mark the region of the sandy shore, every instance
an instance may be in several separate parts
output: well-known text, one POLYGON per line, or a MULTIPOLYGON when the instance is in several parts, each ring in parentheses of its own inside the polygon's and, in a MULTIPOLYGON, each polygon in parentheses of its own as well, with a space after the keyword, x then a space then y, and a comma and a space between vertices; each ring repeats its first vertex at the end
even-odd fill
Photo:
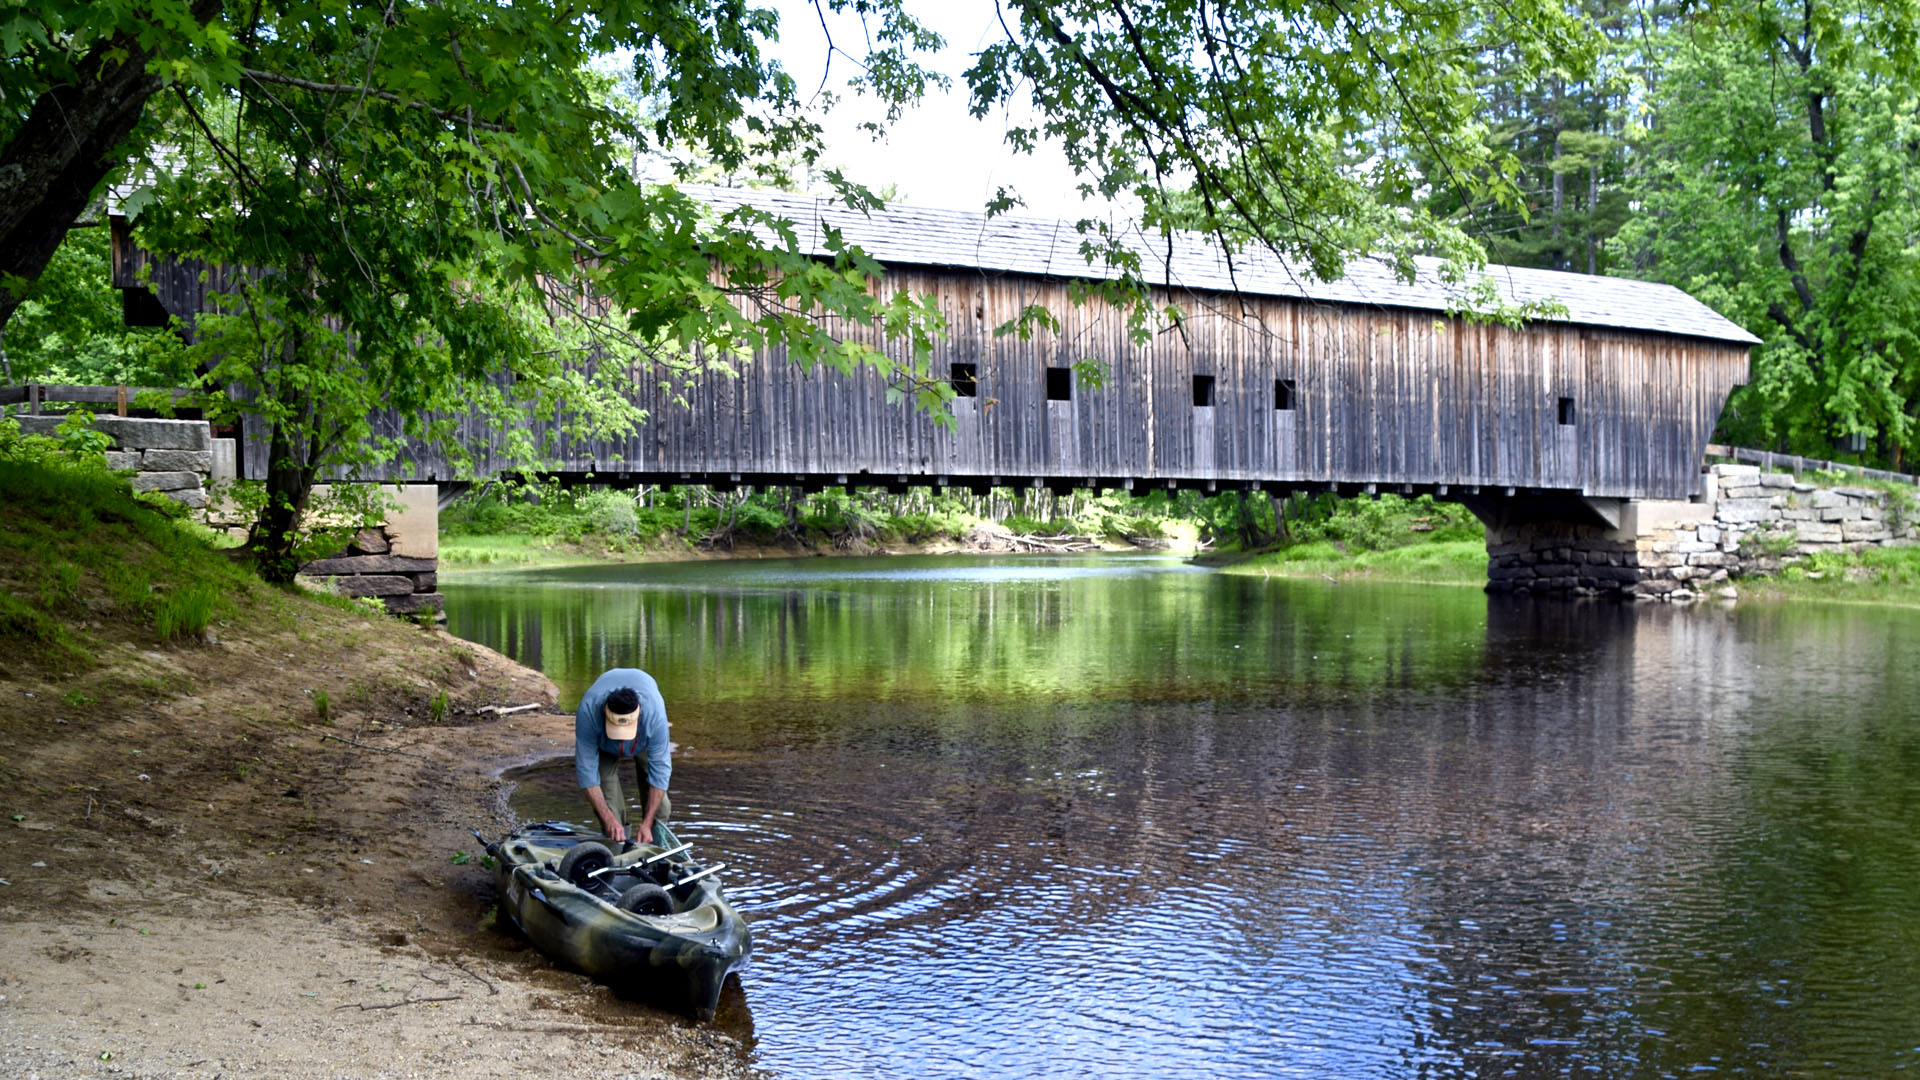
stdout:
POLYGON ((0 1049, 0 1077, 286 1077, 737 1077, 751 1074, 746 1021, 703 1025, 626 1000, 551 963, 494 920, 492 876, 480 866, 469 827, 496 835, 507 827, 501 769, 571 752, 571 717, 554 711, 555 688, 540 674, 440 632, 330 612, 216 644, 158 650, 129 643, 88 676, 0 683, 0 1049), (540 704, 501 719, 483 706, 540 704))

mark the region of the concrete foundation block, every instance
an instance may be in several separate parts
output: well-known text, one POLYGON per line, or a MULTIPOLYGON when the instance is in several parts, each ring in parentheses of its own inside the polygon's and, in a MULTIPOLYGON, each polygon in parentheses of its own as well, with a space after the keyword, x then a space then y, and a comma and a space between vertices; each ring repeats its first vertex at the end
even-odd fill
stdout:
POLYGON ((96 416, 93 427, 113 437, 122 449, 168 449, 194 451, 211 451, 210 426, 204 421, 128 418, 113 416, 96 416))
POLYGON ((211 446, 212 465, 210 479, 214 482, 232 481, 238 478, 238 451, 237 440, 232 438, 212 439, 211 446))
POLYGON ((401 557, 389 555, 339 557, 314 561, 303 566, 299 572, 308 576, 327 577, 347 575, 432 573, 437 570, 437 560, 401 557))
POLYGON ((1842 539, 1848 542, 1886 540, 1891 534, 1883 522, 1862 520, 1842 523, 1842 539))
POLYGON ((1766 498, 1734 499, 1722 500, 1715 509, 1715 518, 1722 523, 1751 523, 1769 520, 1778 508, 1771 506, 1772 499, 1766 498))
POLYGON ((1762 486, 1773 488, 1790 489, 1795 486, 1792 474, 1775 472, 1762 472, 1759 479, 1762 486))
POLYGON ((415 615, 429 613, 438 614, 444 610, 444 595, 436 592, 429 592, 387 597, 382 601, 390 613, 402 615, 415 615))
POLYGON ((144 450, 142 468, 147 471, 191 471, 203 473, 211 473, 214 455, 209 451, 162 449, 144 450))
POLYGON ((369 596, 382 597, 408 595, 415 593, 414 583, 411 577, 396 575, 351 575, 327 579, 329 586, 337 594, 353 597, 369 596))
POLYGON ((202 486, 201 474, 193 472, 145 472, 136 474, 129 479, 134 492, 158 491, 167 492, 185 490, 199 490, 202 486))
POLYGON ((142 467, 143 453, 136 451, 107 451, 105 455, 107 467, 112 470, 118 471, 127 470, 138 470, 142 467))
POLYGON ((1817 521, 1805 521, 1797 524, 1794 531, 1798 538, 1803 544, 1808 543, 1822 544, 1827 543, 1837 543, 1843 539, 1843 529, 1840 523, 1817 521))
POLYGON ((1712 467, 1712 474, 1721 478, 1724 484, 1745 478, 1752 482, 1756 482, 1761 473, 1760 467, 1755 465, 1735 464, 1719 464, 1712 467))

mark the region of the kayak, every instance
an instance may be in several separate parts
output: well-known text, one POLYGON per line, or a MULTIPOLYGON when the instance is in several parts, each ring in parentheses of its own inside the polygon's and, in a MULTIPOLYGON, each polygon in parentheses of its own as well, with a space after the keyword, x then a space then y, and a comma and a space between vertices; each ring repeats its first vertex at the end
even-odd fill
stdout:
POLYGON ((526 826, 496 843, 488 842, 503 910, 534 945, 550 957, 591 976, 707 1020, 713 1017, 725 978, 744 961, 751 947, 747 924, 724 897, 717 873, 726 865, 697 862, 664 824, 656 824, 656 844, 619 844, 557 821, 526 826))

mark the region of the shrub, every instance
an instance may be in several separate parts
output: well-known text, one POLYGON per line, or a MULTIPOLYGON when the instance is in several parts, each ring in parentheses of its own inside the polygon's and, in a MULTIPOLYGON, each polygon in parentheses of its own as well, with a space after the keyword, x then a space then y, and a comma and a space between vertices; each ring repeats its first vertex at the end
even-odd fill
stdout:
POLYGON ((592 531, 614 538, 634 538, 640 534, 639 523, 634 500, 629 492, 608 489, 575 496, 574 506, 584 514, 588 526, 592 531))

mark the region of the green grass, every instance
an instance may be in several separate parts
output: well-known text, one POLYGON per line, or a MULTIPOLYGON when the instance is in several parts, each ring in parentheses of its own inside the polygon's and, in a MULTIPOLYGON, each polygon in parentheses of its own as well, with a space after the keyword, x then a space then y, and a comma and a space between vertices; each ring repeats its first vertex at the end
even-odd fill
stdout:
POLYGON ((1363 578, 1415 583, 1485 585, 1487 560, 1485 541, 1453 539, 1416 543, 1384 550, 1349 551, 1330 541, 1314 541, 1250 557, 1225 567, 1225 572, 1234 574, 1297 577, 1363 578))
POLYGON ((261 587, 248 571, 211 549, 211 532, 134 497, 125 480, 92 466, 52 458, 38 461, 0 460, 0 506, 6 507, 6 527, 0 530, 0 678, 16 663, 24 670, 56 661, 67 671, 91 669, 104 634, 128 635, 154 642, 197 640, 215 618, 230 609, 232 597, 245 597, 261 587))
POLYGON ((439 554, 440 569, 532 568, 599 560, 560 548, 551 537, 509 533, 494 535, 468 535, 442 538, 439 554))
POLYGON ((219 598, 218 592, 207 584, 195 584, 175 591, 159 600, 154 613, 155 630, 162 641, 188 641, 200 639, 211 623, 219 598))
POLYGON ((1744 600, 1849 603, 1920 607, 1920 547, 1871 549, 1853 554, 1820 554, 1771 576, 1743 578, 1736 583, 1744 600))

